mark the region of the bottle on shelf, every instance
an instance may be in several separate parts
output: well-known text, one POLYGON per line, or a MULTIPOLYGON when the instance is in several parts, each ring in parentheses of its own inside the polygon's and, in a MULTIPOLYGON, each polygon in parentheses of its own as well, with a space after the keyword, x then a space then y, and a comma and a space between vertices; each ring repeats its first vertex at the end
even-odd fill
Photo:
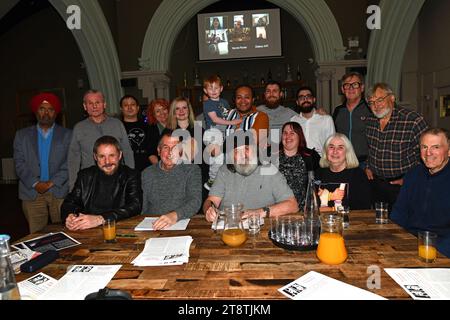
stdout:
POLYGON ((269 69, 267 77, 267 80, 270 81, 272 80, 272 73, 270 67, 269 69))
POLYGON ((297 81, 301 81, 302 79, 301 70, 300 72, 300 67, 301 66, 297 65, 297 71, 296 78, 297 76, 297 81))
POLYGON ((183 77, 183 82, 184 88, 187 88, 187 75, 185 71, 183 77))
POLYGON ((287 64, 286 80, 286 82, 289 82, 293 80, 292 77, 290 66, 290 64, 287 64))
POLYGON ((0 300, 20 300, 20 295, 15 278, 14 270, 11 263, 10 258, 10 252, 9 243, 10 237, 7 235, 0 235, 0 300))

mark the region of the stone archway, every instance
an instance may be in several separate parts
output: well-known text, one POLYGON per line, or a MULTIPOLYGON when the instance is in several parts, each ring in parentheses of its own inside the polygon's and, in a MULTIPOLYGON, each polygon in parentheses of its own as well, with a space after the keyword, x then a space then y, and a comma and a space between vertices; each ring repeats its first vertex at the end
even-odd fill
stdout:
POLYGON ((368 70, 366 83, 370 85, 379 82, 388 82, 398 96, 400 89, 401 75, 404 55, 409 39, 410 34, 413 28, 425 0, 398 0, 392 1, 381 0, 380 4, 381 12, 381 30, 373 30, 369 41, 368 56, 368 70))
MULTIPOLYGON (((172 48, 179 33, 189 20, 204 8, 218 1, 216 0, 201 0, 197 1, 173 0, 164 0, 155 12, 149 25, 143 43, 141 57, 138 61, 142 71, 128 73, 138 77, 138 85, 143 91, 145 96, 150 100, 156 97, 169 98, 168 89, 170 78, 168 73, 172 48)), ((320 67, 321 63, 332 63, 344 58, 346 49, 343 45, 342 36, 335 18, 328 6, 324 0, 269 0, 292 15, 304 28, 312 44, 316 64, 320 67)), ((325 93, 321 92, 321 88, 337 87, 337 80, 333 78, 322 80, 330 84, 326 85, 318 84, 318 97, 323 103, 332 104, 337 98, 336 90, 329 90, 325 93)))
POLYGON ((65 22, 68 17, 66 11, 68 6, 73 5, 79 6, 81 10, 81 30, 73 30, 72 33, 77 43, 85 63, 88 76, 91 88, 99 90, 103 92, 107 101, 108 111, 113 114, 119 112, 118 103, 123 93, 120 83, 121 75, 121 69, 115 44, 108 24, 101 8, 96 0, 92 1, 74 0, 48 0, 58 12, 65 22))
MULTIPOLYGON (((155 12, 149 25, 144 39, 140 61, 140 65, 143 70, 148 70, 160 72, 166 72, 169 67, 170 54, 177 36, 186 23, 196 14, 201 10, 217 1, 218 0, 184 1, 186 0, 164 0, 155 12)), ((310 39, 312 44, 316 62, 324 62, 328 61, 341 60, 345 54, 345 50, 342 40, 342 36, 337 23, 332 13, 324 0, 271 0, 269 1, 284 9, 297 19, 305 29, 310 39)))

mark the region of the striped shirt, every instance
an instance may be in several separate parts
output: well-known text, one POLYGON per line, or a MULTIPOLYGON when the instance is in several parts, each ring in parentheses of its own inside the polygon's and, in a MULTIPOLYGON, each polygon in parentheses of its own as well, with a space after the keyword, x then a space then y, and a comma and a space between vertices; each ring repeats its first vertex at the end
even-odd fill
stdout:
POLYGON ((380 127, 380 121, 374 116, 367 117, 367 137, 369 149, 368 166, 377 177, 388 179, 403 176, 408 170, 417 165, 420 161, 420 155, 419 140, 421 133, 425 131, 428 127, 423 117, 416 112, 395 105, 391 117, 383 131, 380 127))

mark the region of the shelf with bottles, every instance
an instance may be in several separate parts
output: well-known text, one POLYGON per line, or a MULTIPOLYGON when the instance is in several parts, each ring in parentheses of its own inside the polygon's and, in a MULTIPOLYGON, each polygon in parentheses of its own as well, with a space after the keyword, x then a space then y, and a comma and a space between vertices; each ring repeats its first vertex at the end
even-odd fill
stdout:
MULTIPOLYGON (((203 91, 203 86, 181 86, 177 88, 176 96, 182 96, 188 98, 194 110, 195 115, 202 113, 203 91)), ((286 81, 280 82, 283 93, 282 105, 289 107, 295 106, 296 97, 296 93, 299 88, 306 84, 301 80, 295 80, 291 81, 286 81)), ((266 80, 261 79, 259 83, 250 84, 254 91, 255 97, 255 104, 256 106, 264 104, 264 92, 266 84, 266 80)), ((229 81, 225 83, 221 97, 227 100, 230 105, 234 105, 233 100, 234 92, 237 86, 231 85, 229 81)))

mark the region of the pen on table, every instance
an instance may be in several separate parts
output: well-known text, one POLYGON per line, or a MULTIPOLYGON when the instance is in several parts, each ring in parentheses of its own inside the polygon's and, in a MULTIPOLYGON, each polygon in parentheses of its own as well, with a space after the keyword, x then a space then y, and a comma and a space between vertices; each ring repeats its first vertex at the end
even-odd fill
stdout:
POLYGON ((116 234, 117 237, 137 237, 137 235, 131 234, 116 234))

